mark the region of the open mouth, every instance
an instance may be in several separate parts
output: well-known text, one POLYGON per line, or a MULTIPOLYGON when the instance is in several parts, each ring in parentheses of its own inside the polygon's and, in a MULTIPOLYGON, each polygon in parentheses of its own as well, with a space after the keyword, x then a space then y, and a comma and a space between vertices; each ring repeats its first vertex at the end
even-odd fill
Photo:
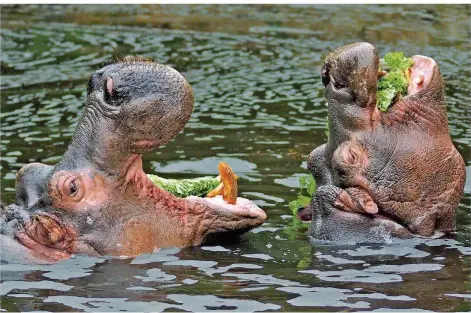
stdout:
MULTIPOLYGON (((176 196, 178 202, 182 202, 186 208, 192 208, 197 207, 197 210, 205 210, 198 213, 215 216, 215 218, 230 221, 234 228, 226 230, 245 229, 249 229, 261 225, 267 217, 265 212, 249 199, 237 196, 230 200, 233 204, 224 199, 223 191, 209 197, 189 196, 180 198, 176 196)), ((141 196, 150 195, 154 194, 153 189, 160 195, 164 195, 170 197, 170 192, 160 187, 152 182, 143 171, 142 162, 142 158, 140 154, 132 154, 125 167, 126 177, 125 182, 135 181, 142 189, 141 196)), ((231 183, 234 184, 233 180, 231 183)))
MULTIPOLYGON (((435 70, 437 66, 436 62, 431 58, 425 56, 418 55, 411 57, 413 64, 404 73, 404 75, 407 80, 407 93, 405 94, 403 93, 404 98, 414 95, 427 88, 430 84, 434 76, 435 70)), ((377 84, 378 90, 384 90, 384 88, 390 88, 386 86, 380 89, 379 84, 379 80, 383 77, 388 75, 387 71, 382 70, 378 72, 378 82, 377 84)), ((396 95, 391 102, 394 103, 402 98, 399 92, 398 91, 396 95)))
MULTIPOLYGON (((376 106, 381 112, 386 112, 388 108, 401 100, 411 96, 415 99, 428 93, 427 89, 432 85, 437 66, 434 60, 428 57, 418 55, 411 58, 404 57, 402 52, 392 52, 385 55, 384 60, 386 61, 381 66, 385 66, 386 70, 380 70, 377 74, 376 87, 376 106)), ((377 59, 372 57, 369 64, 374 64, 377 59)), ((371 79, 374 77, 368 77, 371 79)))

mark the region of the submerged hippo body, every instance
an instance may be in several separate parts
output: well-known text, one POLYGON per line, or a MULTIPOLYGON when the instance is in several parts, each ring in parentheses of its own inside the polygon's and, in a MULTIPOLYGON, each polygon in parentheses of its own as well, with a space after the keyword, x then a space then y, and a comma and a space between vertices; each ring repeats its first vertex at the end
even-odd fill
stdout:
POLYGON ((3 259, 55 261, 66 258, 75 253, 85 253, 91 255, 121 255, 132 256, 153 251, 157 248, 172 246, 182 247, 201 244, 209 237, 221 234, 237 235, 263 223, 266 217, 265 213, 248 199, 238 198, 235 205, 226 204, 221 198, 201 198, 195 197, 179 198, 156 186, 148 179, 142 168, 142 154, 167 143, 179 133, 190 117, 193 107, 193 94, 190 86, 183 76, 172 68, 137 58, 127 58, 122 61, 107 65, 92 75, 89 82, 85 112, 77 126, 76 131, 66 152, 57 165, 53 166, 36 163, 27 165, 18 172, 16 186, 16 204, 1 208, 0 221, 2 228, 2 241, 7 247, 2 249, 3 259))
POLYGON ((318 239, 352 243, 389 241, 391 237, 409 237, 413 234, 432 236, 436 230, 446 232, 454 231, 455 225, 455 211, 463 192, 465 177, 464 161, 453 145, 449 133, 443 83, 438 67, 432 59, 424 56, 414 56, 407 96, 397 101, 385 112, 380 112, 376 106, 376 95, 379 64, 379 57, 373 46, 367 43, 357 43, 337 49, 327 57, 321 74, 329 109, 330 133, 328 142, 314 150, 308 158, 308 167, 316 180, 318 188, 310 205, 298 214, 304 221, 312 218, 311 235, 318 239))

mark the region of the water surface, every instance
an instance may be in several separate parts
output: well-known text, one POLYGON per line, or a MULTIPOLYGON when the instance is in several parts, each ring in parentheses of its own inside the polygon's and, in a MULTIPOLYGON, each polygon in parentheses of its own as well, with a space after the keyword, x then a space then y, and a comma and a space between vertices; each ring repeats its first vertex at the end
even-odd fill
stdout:
POLYGON ((240 192, 266 210, 269 219, 263 226, 247 234, 236 244, 182 249, 165 249, 133 259, 96 258, 81 256, 49 266, 2 265, 0 290, 3 310, 13 311, 213 311, 372 311, 399 310, 470 311, 470 253, 471 142, 469 107, 471 101, 469 6, 404 6, 369 5, 341 6, 219 5, 111 5, 49 6, 1 6, 1 201, 13 202, 15 173, 26 163, 39 162, 54 164, 64 152, 82 112, 88 77, 104 62, 115 56, 138 54, 175 67, 185 75, 194 89, 196 103, 193 115, 186 127, 172 142, 145 156, 145 171, 173 178, 194 177, 217 173, 217 161, 226 161, 240 177, 240 192), (412 240, 389 245, 335 246, 310 245, 301 222, 294 221, 286 204, 296 197, 299 176, 306 172, 306 159, 309 152, 326 141, 325 126, 326 107, 319 72, 324 57, 333 48, 356 41, 368 41, 374 44, 382 55, 390 51, 403 51, 406 55, 421 54, 433 57, 439 63, 446 85, 446 95, 452 139, 467 164, 468 182, 457 216, 458 233, 455 239, 412 240))

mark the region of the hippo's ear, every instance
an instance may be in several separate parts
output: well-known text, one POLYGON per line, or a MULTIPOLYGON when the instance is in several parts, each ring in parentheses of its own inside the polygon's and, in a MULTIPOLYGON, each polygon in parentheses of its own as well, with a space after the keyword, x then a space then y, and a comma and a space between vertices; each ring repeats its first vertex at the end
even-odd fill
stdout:
POLYGON ((309 205, 303 208, 299 208, 297 211, 297 218, 301 220, 302 221, 310 221, 312 220, 313 210, 311 204, 309 204, 309 205))
POLYGON ((24 165, 16 174, 15 188, 16 198, 16 205, 23 207, 27 207, 32 205, 42 196, 46 193, 45 188, 47 178, 50 173, 52 166, 40 163, 30 163, 24 165))

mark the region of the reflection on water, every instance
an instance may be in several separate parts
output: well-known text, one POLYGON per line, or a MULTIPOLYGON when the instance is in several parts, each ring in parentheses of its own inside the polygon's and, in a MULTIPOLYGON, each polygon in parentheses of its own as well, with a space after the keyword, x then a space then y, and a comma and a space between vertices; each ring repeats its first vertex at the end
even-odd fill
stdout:
POLYGON ((299 174, 305 173, 307 153, 325 141, 324 129, 326 109, 319 72, 325 53, 350 41, 371 41, 382 55, 392 50, 404 51, 407 55, 422 54, 434 57, 440 66, 446 85, 446 94, 452 138, 464 158, 470 174, 471 134, 469 130, 470 77, 469 40, 469 6, 341 6, 219 5, 127 5, 88 6, 2 6, 1 106, 1 164, 2 202, 13 202, 15 173, 23 164, 33 162, 55 163, 64 152, 83 109, 87 78, 103 62, 115 56, 138 54, 175 67, 187 77, 195 91, 196 105, 192 117, 182 133, 170 143, 145 156, 145 170, 176 178, 216 174, 218 161, 227 161, 240 177, 240 193, 266 209, 269 218, 266 224, 243 237, 239 243, 199 248, 165 249, 133 259, 96 258, 81 256, 52 265, 1 264, 2 309, 17 311, 45 310, 124 311, 190 311, 300 311, 326 310, 372 311, 399 310, 470 311, 470 189, 468 184, 458 212, 458 232, 455 239, 415 239, 388 245, 340 246, 310 245, 305 234, 305 225, 292 219, 286 204, 295 197, 299 174))

